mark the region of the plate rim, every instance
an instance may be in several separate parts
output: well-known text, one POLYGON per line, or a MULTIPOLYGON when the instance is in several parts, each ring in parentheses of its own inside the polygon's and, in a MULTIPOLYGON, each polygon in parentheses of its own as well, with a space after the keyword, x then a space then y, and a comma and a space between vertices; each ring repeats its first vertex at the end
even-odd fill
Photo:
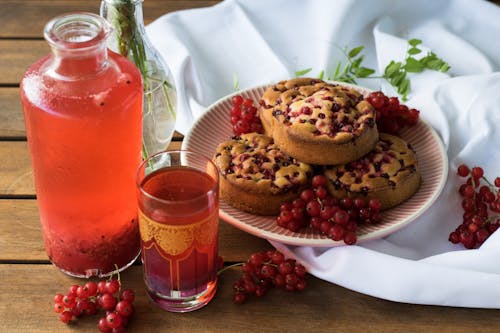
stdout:
MULTIPOLYGON (((420 117, 419 121, 426 129, 437 145, 439 155, 442 174, 430 198, 415 212, 399 223, 377 230, 366 233, 362 235, 358 235, 356 245, 372 240, 379 239, 390 235, 402 229, 413 222, 432 206, 441 194, 446 184, 449 171, 449 162, 444 144, 441 138, 435 129, 425 120, 420 117)), ((346 245, 343 241, 336 241, 318 234, 318 238, 311 239, 297 237, 294 232, 289 231, 290 235, 277 234, 267 230, 263 230, 249 224, 236 218, 219 206, 219 218, 245 232, 270 241, 274 241, 289 245, 298 246, 323 247, 333 247, 346 245)), ((217 106, 225 102, 236 95, 248 93, 254 91, 265 89, 273 84, 262 84, 256 86, 236 91, 220 98, 208 106, 203 113, 193 124, 191 128, 185 136, 181 146, 184 149, 189 149, 189 145, 192 138, 193 134, 206 118, 210 116, 210 110, 214 110, 217 106)), ((339 84, 361 90, 367 93, 374 91, 362 86, 336 81, 326 81, 335 84, 339 84)), ((221 201, 221 206, 228 205, 221 201)))

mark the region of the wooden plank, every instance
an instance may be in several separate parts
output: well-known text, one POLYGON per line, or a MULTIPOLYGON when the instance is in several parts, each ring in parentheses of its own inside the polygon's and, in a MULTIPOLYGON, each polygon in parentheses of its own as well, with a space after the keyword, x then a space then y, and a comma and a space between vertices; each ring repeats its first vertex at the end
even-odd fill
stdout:
MULTIPOLYGON (((49 262, 44 247, 41 228, 36 200, 14 200, 4 199, 0 201, 0 262, 49 262)), ((221 220, 220 224, 219 235, 220 242, 219 249, 219 253, 226 261, 233 262, 238 262, 248 258, 251 253, 272 248, 266 240, 255 237, 244 232, 221 220)))
MULTIPOLYGON (((81 0, 77 1, 55 0, 26 0, 22 1, 16 0, 3 0, 1 4, 3 9, 0 12, 0 22, 2 22, 2 28, 0 31, 0 38, 26 38, 42 37, 44 25, 51 19, 58 15, 73 11, 86 11, 95 13, 99 13, 100 4, 100 0, 81 0)), ((200 0, 146 0, 143 4, 143 12, 146 25, 161 15, 174 11, 192 8, 207 7, 217 3, 220 1, 200 0)))
POLYGON ((0 163, 0 174, 2 175, 0 178, 0 196, 13 195, 35 195, 31 162, 27 142, 2 141, 0 144, 0 159, 3 163, 0 163))
POLYGON ((26 261, 42 261, 49 262, 45 252, 38 212, 35 200, 8 200, 4 199, 0 201, 0 262, 7 262, 23 260, 26 261))
POLYGON ((0 88, 0 138, 21 138, 25 137, 25 133, 24 120, 21 107, 19 92, 19 88, 0 88))
POLYGON ((44 40, 0 40, 0 71, 2 74, 0 77, 0 84, 9 85, 17 85, 27 68, 37 60, 46 55, 50 52, 48 45, 44 40))
MULTIPOLYGON (((133 266, 121 274, 124 287, 131 288, 136 292, 135 313, 128 327, 129 332, 155 332, 159 331, 178 332, 348 332, 356 333, 361 332, 385 333, 394 332, 437 332, 442 333, 497 332, 500 325, 500 317, 497 310, 489 310, 423 306, 395 303, 362 295, 312 277, 308 277, 308 286, 305 291, 291 293, 280 290, 273 290, 260 299, 252 298, 244 305, 236 305, 232 303, 232 284, 240 275, 239 269, 231 269, 222 274, 219 281, 219 288, 215 297, 206 307, 194 312, 182 314, 163 311, 149 301, 144 291, 141 266, 133 266)), ((69 285, 83 282, 65 275, 49 265, 9 265, 5 264, 0 267, 0 321, 4 332, 50 332, 97 331, 96 325, 100 316, 83 318, 73 325, 67 326, 58 321, 57 316, 52 309, 52 298, 57 293, 66 293, 69 285)))

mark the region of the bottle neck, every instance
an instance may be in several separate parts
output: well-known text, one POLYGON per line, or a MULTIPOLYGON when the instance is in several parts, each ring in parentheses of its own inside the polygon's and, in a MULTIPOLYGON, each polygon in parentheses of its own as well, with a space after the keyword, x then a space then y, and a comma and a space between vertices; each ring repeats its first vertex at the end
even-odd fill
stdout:
POLYGON ((53 55, 52 69, 54 73, 60 76, 68 78, 75 77, 80 78, 86 75, 98 73, 106 68, 108 63, 108 55, 106 45, 106 39, 110 32, 110 28, 106 21, 97 15, 89 13, 75 13, 71 14, 66 14, 55 18, 46 25, 44 33, 45 37, 51 48, 53 55))
POLYGON ((143 0, 102 0, 101 5, 101 15, 110 23, 113 28, 112 38, 107 42, 110 49, 124 56, 131 58, 133 53, 138 52, 132 48, 137 48, 138 44, 143 45, 146 36, 143 18, 142 4, 143 0))

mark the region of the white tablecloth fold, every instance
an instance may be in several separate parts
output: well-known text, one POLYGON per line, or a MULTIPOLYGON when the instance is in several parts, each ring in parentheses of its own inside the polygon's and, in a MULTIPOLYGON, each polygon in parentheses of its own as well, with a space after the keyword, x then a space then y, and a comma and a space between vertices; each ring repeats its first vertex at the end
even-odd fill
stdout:
MULTIPOLYGON (((344 0, 227 0, 213 7, 174 12, 161 17, 147 27, 148 34, 171 68, 177 85, 179 102, 177 130, 186 134, 195 120, 217 99, 234 91, 233 81, 236 76, 241 89, 293 77, 298 69, 312 68, 310 75, 316 76, 322 69, 331 74, 339 60, 345 61, 340 48, 365 45, 365 65, 380 70, 391 60, 403 60, 409 38, 420 38, 425 49, 431 49, 451 65, 451 70, 446 74, 428 71, 412 76, 412 90, 407 105, 418 108, 422 117, 436 129, 446 146, 450 167, 447 185, 436 203, 412 224, 387 237, 353 246, 330 248, 291 247, 273 242, 274 247, 303 262, 312 274, 320 278, 359 292, 394 301, 422 304, 491 308, 500 308, 500 232, 494 233, 478 250, 466 250, 447 241, 448 235, 461 221, 460 199, 457 190, 461 180, 456 176, 456 167, 461 163, 482 166, 490 179, 500 175, 500 31, 500 7, 482 0, 400 1, 344 0)), ((357 83, 395 95, 393 89, 381 80, 369 79, 357 83)))

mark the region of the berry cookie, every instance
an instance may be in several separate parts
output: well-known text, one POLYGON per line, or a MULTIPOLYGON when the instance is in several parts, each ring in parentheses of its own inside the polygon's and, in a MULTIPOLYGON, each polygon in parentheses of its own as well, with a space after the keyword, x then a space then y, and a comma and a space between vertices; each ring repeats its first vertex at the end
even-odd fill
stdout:
POLYGON ((350 197, 365 197, 378 199, 382 205, 381 209, 387 209, 399 204, 409 198, 418 190, 421 180, 416 156, 411 146, 398 137, 387 134, 381 132, 380 139, 372 151, 358 160, 343 165, 326 167, 324 173, 328 180, 327 186, 331 195, 337 198, 350 197))
POLYGON ((261 100, 259 114, 266 134, 272 137, 277 145, 287 154, 303 162, 312 164, 325 165, 343 164, 357 159, 372 150, 378 140, 378 133, 375 121, 375 112, 371 104, 363 100, 362 93, 350 87, 338 84, 332 84, 318 79, 304 78, 291 79, 293 80, 282 81, 269 87, 264 93, 261 100))
POLYGON ((220 172, 220 196, 222 200, 234 207, 250 213, 262 215, 278 215, 280 205, 284 202, 290 201, 299 196, 301 190, 309 184, 313 173, 312 167, 305 163, 300 162, 284 153, 277 145, 273 143, 273 139, 265 135, 254 133, 248 133, 219 144, 213 159, 220 172))

